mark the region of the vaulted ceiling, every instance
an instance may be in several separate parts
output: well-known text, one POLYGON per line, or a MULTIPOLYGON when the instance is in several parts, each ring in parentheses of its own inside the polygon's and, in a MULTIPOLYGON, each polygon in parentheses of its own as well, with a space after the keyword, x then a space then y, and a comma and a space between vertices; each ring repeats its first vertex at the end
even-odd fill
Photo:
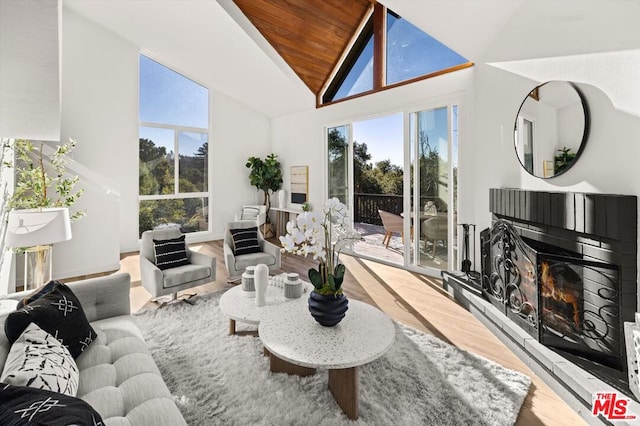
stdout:
MULTIPOLYGON (((364 7, 370 0, 126 0, 61 0, 65 10, 82 15, 137 47, 146 54, 202 84, 253 108, 271 118, 315 108, 317 88, 323 79, 322 72, 311 78, 313 67, 330 68, 325 38, 318 44, 316 35, 320 33, 321 17, 314 17, 315 24, 308 23, 307 8, 314 6, 322 12, 325 3, 333 5, 336 12, 345 7, 364 7), (277 25, 271 25, 272 41, 241 10, 240 5, 245 3, 259 12, 258 4, 291 6, 297 13, 287 12, 286 19, 276 16, 261 19, 277 19, 277 25), (290 54, 300 62, 308 56, 309 65, 300 64, 300 69, 293 69, 295 60, 285 60, 286 37, 297 27, 297 38, 311 38, 306 41, 298 40, 300 52, 290 54), (278 51, 275 34, 279 34, 283 47, 278 51), (302 4, 305 8, 303 15, 297 6, 302 4)), ((636 49, 640 49, 640 27, 636 22, 640 12, 640 1, 615 0, 380 0, 381 3, 477 65, 496 62, 534 60, 571 55, 636 49)))
POLYGON ((369 0, 304 0, 234 0, 234 2, 251 22, 312 92, 317 95, 322 89, 349 43, 356 34, 363 20, 369 13, 375 1, 369 0))

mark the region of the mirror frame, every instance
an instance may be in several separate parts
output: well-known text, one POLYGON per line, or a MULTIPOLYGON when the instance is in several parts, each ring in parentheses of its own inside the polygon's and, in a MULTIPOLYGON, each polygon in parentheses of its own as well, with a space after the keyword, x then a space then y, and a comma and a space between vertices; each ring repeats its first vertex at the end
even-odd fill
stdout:
POLYGON ((590 130, 590 115, 588 105, 585 96, 576 84, 570 81, 558 80, 551 80, 540 84, 534 88, 526 95, 517 112, 514 127, 514 149, 519 162, 522 168, 528 173, 536 178, 545 179, 551 179, 562 175, 572 168, 578 160, 583 152, 587 142, 590 130), (567 167, 558 173, 548 177, 535 175, 533 171, 528 171, 518 153, 517 146, 517 142, 515 139, 518 128, 518 118, 525 103, 530 96, 537 100, 538 93, 541 87, 547 84, 556 82, 567 84, 576 92, 580 100, 582 106, 584 118, 584 127, 579 147, 573 160, 567 167))

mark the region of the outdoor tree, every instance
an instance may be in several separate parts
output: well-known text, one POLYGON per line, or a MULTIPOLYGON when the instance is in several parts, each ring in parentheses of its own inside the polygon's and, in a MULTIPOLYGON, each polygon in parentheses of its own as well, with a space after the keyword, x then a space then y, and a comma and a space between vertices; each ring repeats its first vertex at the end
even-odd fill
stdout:
MULTIPOLYGON (((192 232, 201 230, 201 224, 204 219, 206 207, 201 197, 179 199, 145 200, 141 201, 139 207, 139 234, 161 224, 179 223, 183 232, 192 232)), ((168 153, 165 147, 156 145, 151 139, 140 138, 139 143, 139 190, 141 195, 169 195, 175 193, 174 159, 173 151, 168 153)), ((207 185, 206 164, 208 151, 208 144, 204 143, 191 155, 180 155, 179 160, 178 193, 193 193, 206 191, 207 185)))

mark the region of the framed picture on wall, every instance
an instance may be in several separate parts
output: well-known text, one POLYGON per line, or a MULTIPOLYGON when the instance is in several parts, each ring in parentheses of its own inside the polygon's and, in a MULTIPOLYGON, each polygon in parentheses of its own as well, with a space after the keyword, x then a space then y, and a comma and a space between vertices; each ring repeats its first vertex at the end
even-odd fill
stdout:
POLYGON ((300 204, 304 203, 308 201, 308 166, 291 166, 291 204, 300 204))

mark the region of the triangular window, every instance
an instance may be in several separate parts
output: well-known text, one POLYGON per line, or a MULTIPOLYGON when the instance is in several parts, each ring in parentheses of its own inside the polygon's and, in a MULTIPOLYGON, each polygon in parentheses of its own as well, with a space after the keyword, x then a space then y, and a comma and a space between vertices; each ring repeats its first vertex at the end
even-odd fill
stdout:
POLYGON ((373 13, 366 24, 322 96, 322 103, 324 104, 362 94, 370 93, 405 82, 453 71, 473 65, 468 60, 395 13, 376 2, 373 13))

